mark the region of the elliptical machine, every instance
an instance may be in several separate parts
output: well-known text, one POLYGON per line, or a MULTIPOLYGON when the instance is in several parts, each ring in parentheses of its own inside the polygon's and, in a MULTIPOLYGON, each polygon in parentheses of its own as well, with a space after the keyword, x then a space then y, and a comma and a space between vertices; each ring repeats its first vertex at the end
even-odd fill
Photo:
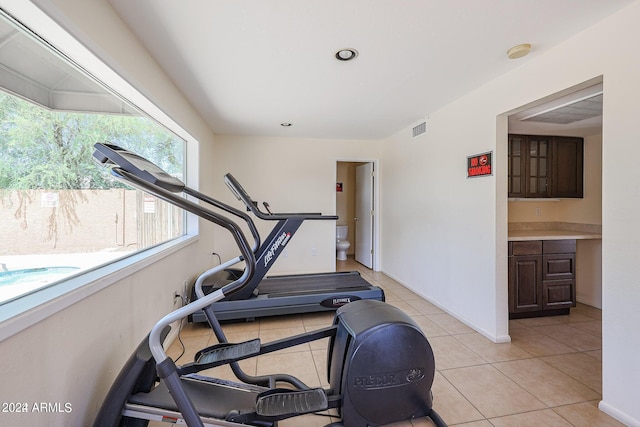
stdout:
POLYGON ((152 420, 183 424, 193 427, 214 426, 228 427, 243 426, 276 427, 279 420, 330 409, 337 410, 340 421, 327 425, 334 427, 367 427, 427 416, 439 427, 447 427, 432 407, 432 386, 435 370, 434 356, 428 341, 416 323, 399 309, 377 300, 358 300, 337 309, 333 326, 264 344, 258 339, 236 344, 228 343, 211 305, 246 286, 255 269, 255 256, 241 230, 232 220, 179 196, 184 190, 184 184, 144 158, 114 145, 95 144, 94 159, 110 166, 113 175, 129 184, 223 227, 231 233, 240 251, 240 255, 205 272, 198 278, 200 282, 226 268, 244 261, 244 271, 239 279, 170 313, 158 321, 124 366, 111 388, 94 422, 95 427, 118 426, 145 426, 152 420), (287 374, 252 377, 241 372, 237 366, 238 361, 324 338, 329 338, 328 357, 329 389, 310 388, 297 378, 287 374), (204 311, 220 343, 197 352, 194 363, 178 366, 164 353, 163 344, 171 324, 200 310, 204 311), (197 374, 203 370, 230 363, 240 382, 230 382, 197 374), (279 388, 280 383, 286 383, 288 388, 279 388))

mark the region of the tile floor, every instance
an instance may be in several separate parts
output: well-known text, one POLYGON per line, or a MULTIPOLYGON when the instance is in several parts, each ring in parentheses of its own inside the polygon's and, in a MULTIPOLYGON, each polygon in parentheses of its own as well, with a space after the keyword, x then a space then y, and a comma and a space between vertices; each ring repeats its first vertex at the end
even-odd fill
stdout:
MULTIPOLYGON (((368 281, 385 289, 387 302, 400 308, 415 319, 427 336, 435 354, 436 374, 433 387, 435 409, 450 426, 486 427, 527 426, 622 426, 617 421, 598 410, 597 405, 601 397, 601 310, 580 304, 567 316, 514 320, 510 322, 511 343, 495 344, 473 330, 383 274, 373 272, 350 260, 339 262, 339 270, 359 270, 368 281)), ((311 386, 326 386, 326 340, 243 361, 240 365, 250 374, 285 372, 294 374, 311 386)), ((230 342, 240 342, 258 336, 264 342, 330 325, 333 317, 331 312, 259 319, 250 323, 234 323, 223 326, 230 342)), ((217 343, 209 328, 199 324, 187 324, 180 335, 187 349, 178 363, 191 361, 196 350, 217 343)), ((328 417, 307 415, 279 422, 281 427, 321 427, 335 420, 328 417)), ((393 427, 424 427, 433 425, 427 418, 393 424, 393 427)), ((234 380, 227 366, 208 370, 205 374, 234 380)), ((169 350, 169 355, 175 357, 183 351, 177 339, 169 350)))

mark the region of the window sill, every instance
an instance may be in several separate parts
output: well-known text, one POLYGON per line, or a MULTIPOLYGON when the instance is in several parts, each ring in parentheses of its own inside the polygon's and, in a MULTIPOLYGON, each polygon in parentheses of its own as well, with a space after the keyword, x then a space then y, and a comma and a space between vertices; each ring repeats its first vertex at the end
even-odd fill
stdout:
POLYGON ((197 241, 198 235, 186 235, 179 238, 106 265, 69 279, 0 305, 0 342, 86 298, 119 281, 126 277, 143 269, 155 262, 197 241))

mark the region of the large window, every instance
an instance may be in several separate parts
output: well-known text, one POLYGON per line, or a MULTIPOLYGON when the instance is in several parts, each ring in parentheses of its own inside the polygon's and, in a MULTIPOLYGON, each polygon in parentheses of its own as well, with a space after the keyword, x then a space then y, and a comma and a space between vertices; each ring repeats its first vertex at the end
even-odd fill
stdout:
POLYGON ((166 203, 127 187, 110 177, 106 170, 91 159, 95 142, 107 142, 119 145, 147 157, 175 176, 182 178, 185 164, 185 142, 111 92, 29 32, 0 13, 0 305, 118 259, 186 234, 184 212, 166 203))

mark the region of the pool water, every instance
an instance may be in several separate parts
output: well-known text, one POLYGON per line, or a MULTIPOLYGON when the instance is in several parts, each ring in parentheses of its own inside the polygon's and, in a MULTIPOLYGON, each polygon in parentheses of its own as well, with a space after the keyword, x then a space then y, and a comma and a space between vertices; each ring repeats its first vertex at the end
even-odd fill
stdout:
POLYGON ((56 266, 54 267, 45 267, 31 268, 7 271, 0 271, 0 286, 38 283, 43 284, 49 283, 63 278, 81 269, 79 267, 63 266, 56 266))

